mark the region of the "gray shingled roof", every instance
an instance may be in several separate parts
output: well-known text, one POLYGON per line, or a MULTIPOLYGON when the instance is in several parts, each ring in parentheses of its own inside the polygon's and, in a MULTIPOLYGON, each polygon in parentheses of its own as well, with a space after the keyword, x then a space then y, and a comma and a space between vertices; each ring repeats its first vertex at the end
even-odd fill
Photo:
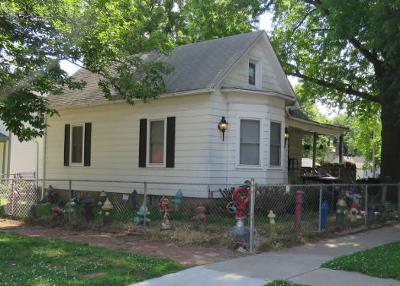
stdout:
MULTIPOLYGON (((170 55, 161 57, 160 60, 167 62, 174 67, 174 71, 166 76, 167 93, 171 93, 202 89, 213 88, 218 84, 228 70, 258 38, 264 31, 258 31, 211 40, 179 46, 173 49, 170 55)), ((81 69, 74 74, 75 78, 83 80, 87 82, 86 87, 82 90, 67 90, 61 95, 53 96, 49 96, 49 100, 52 106, 57 106, 74 105, 107 102, 97 84, 99 76, 84 69, 81 69)))
POLYGON ((0 132, 0 141, 5 141, 9 139, 10 138, 6 135, 0 132))

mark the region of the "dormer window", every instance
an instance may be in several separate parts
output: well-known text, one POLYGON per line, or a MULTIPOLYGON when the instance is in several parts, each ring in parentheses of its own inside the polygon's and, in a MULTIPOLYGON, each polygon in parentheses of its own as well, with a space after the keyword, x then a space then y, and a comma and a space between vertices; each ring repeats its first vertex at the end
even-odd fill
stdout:
POLYGON ((256 84, 256 63, 252 62, 249 62, 249 66, 248 73, 249 71, 248 77, 248 81, 249 85, 251 85, 255 86, 256 84))

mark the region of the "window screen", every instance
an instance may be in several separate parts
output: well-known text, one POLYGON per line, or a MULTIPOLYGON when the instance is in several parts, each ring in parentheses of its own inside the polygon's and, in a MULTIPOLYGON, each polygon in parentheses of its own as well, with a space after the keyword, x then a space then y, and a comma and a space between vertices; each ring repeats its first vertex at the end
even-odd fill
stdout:
POLYGON ((271 122, 270 139, 270 166, 281 166, 281 124, 276 122, 271 122))
POLYGON ((247 165, 260 165, 260 120, 241 120, 240 123, 240 164, 247 165))
POLYGON ((255 85, 256 81, 256 64, 251 62, 249 64, 249 74, 248 81, 250 85, 255 85))
POLYGON ((71 146, 71 163, 82 163, 83 156, 83 126, 74 126, 72 127, 71 146))
POLYGON ((163 163, 164 161, 164 120, 160 120, 158 121, 151 121, 150 124, 150 135, 149 162, 152 163, 163 163))

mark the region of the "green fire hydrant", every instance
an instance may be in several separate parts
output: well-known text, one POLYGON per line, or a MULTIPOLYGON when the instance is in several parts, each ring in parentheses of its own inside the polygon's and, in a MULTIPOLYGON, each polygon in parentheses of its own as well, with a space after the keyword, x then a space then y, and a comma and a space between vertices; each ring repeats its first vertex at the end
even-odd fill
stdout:
POLYGON ((336 223, 340 225, 343 225, 345 221, 345 217, 348 211, 348 207, 346 202, 343 198, 339 198, 336 204, 336 223))

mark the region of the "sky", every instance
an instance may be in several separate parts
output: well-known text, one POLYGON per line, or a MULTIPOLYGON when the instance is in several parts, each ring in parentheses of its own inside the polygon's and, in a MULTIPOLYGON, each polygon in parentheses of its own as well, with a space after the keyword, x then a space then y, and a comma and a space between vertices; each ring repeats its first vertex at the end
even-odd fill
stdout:
MULTIPOLYGON (((271 13, 267 13, 265 14, 260 16, 259 23, 259 29, 269 32, 272 30, 272 17, 271 13)), ((327 117, 331 118, 335 117, 338 113, 338 110, 333 110, 327 106, 319 102, 316 102, 317 106, 322 114, 326 115, 327 117)), ((79 67, 67 61, 61 61, 61 67, 70 74, 72 74, 77 71, 79 67)), ((289 76, 288 79, 292 86, 294 86, 298 83, 298 79, 294 77, 289 76)))

